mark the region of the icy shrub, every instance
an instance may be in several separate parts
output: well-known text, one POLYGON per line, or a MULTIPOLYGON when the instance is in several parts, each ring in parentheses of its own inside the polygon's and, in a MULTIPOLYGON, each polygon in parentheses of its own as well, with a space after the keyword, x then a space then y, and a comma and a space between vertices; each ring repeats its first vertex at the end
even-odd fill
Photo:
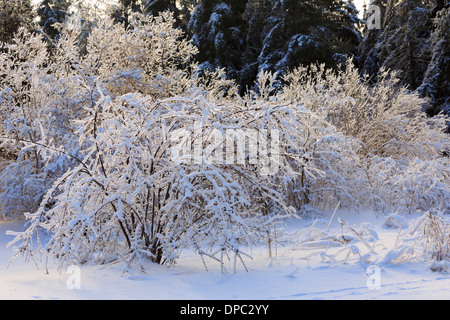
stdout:
MULTIPOLYGON (((24 29, 20 28, 10 44, 6 44, 4 49, 0 54, 0 147, 1 153, 0 157, 9 160, 7 165, 0 173, 0 213, 5 216, 18 218, 21 213, 28 211, 32 212, 36 210, 46 191, 58 177, 74 163, 70 153, 76 154, 70 119, 77 111, 70 102, 72 91, 57 80, 62 71, 60 64, 52 64, 48 53, 46 44, 41 35, 34 35, 24 29)), ((59 58, 56 53, 55 60, 59 58)))
POLYGON ((433 210, 429 210, 422 215, 413 225, 399 235, 397 242, 394 248, 389 251, 382 260, 382 263, 404 263, 408 261, 421 261, 428 262, 432 271, 448 271, 450 264, 450 224, 444 221, 442 211, 433 210))
POLYGON ((335 265, 352 261, 360 263, 365 269, 377 259, 377 253, 375 249, 377 248, 378 234, 369 223, 362 223, 359 228, 350 225, 342 219, 338 217, 340 227, 335 229, 331 229, 331 219, 327 229, 315 227, 314 225, 298 232, 292 235, 293 243, 291 250, 301 250, 305 255, 304 259, 310 259, 319 255, 322 261, 335 265))
MULTIPOLYGON (((374 87, 362 79, 350 62, 342 71, 334 72, 321 66, 299 67, 280 80, 273 73, 261 71, 254 90, 239 97, 235 83, 225 78, 223 70, 200 72, 192 58, 198 50, 181 37, 181 31, 172 27, 173 17, 167 12, 157 17, 138 15, 131 18, 128 30, 108 19, 97 22, 86 41, 85 52, 79 54, 76 31, 64 29, 50 57, 41 38, 22 31, 0 56, 1 148, 6 148, 11 162, 0 174, 0 200, 4 214, 23 213, 30 220, 25 231, 17 234, 12 242, 20 254, 38 259, 42 255, 55 258, 60 266, 91 261, 103 264, 122 257, 128 264, 149 261, 172 265, 184 248, 193 248, 202 258, 209 257, 222 265, 230 253, 234 258, 234 267, 246 255, 241 249, 253 244, 273 243, 273 228, 281 218, 339 205, 349 208, 371 207, 381 210, 414 211, 446 206, 449 195, 449 165, 442 152, 450 149, 448 138, 442 131, 446 124, 444 117, 426 118, 420 110, 424 100, 397 85, 397 80, 385 73, 374 87), (44 229, 49 237, 44 242, 40 235, 44 229)), ((374 238, 365 226, 359 232, 341 222, 368 250, 371 259, 374 238)), ((355 254, 366 260, 365 255, 344 236, 335 239, 342 248, 339 254, 355 254)))
POLYGON ((279 100, 294 101, 324 118, 336 127, 336 131, 343 134, 343 138, 336 142, 335 150, 340 150, 335 159, 326 160, 333 150, 328 147, 320 152, 318 168, 327 173, 310 185, 310 190, 316 190, 316 196, 330 205, 330 199, 335 199, 346 207, 369 207, 384 211, 393 209, 405 212, 411 212, 447 205, 445 199, 450 198, 449 159, 443 155, 450 149, 450 140, 445 132, 446 118, 440 115, 429 119, 421 109, 426 102, 415 92, 411 92, 399 85, 396 74, 382 70, 379 81, 374 85, 370 84, 366 78, 361 78, 357 69, 348 61, 346 67, 337 72, 327 69, 323 66, 299 67, 284 76, 285 85, 277 96, 279 100))
POLYGON ((441 216, 436 213, 430 212, 427 212, 426 218, 423 222, 422 230, 423 234, 423 240, 425 243, 425 251, 429 259, 433 261, 438 262, 445 260, 450 261, 450 224, 444 222, 441 216))
MULTIPOLYGON (((140 263, 146 259, 163 264, 173 264, 183 248, 191 247, 203 258, 207 256, 220 262, 221 267, 230 252, 236 262, 243 261, 241 247, 253 244, 270 242, 271 230, 279 219, 296 213, 286 195, 289 184, 297 179, 299 167, 305 179, 312 179, 322 173, 307 158, 303 147, 315 138, 334 143, 330 135, 337 134, 325 120, 293 102, 279 106, 277 101, 268 101, 265 89, 253 97, 244 99, 232 95, 233 85, 222 78, 221 73, 202 75, 185 73, 174 67, 187 60, 194 50, 173 40, 179 36, 177 32, 161 32, 161 28, 170 17, 165 13, 162 17, 145 19, 142 33, 139 23, 128 31, 114 27, 108 28, 106 39, 98 38, 100 30, 92 30, 92 39, 87 39, 87 56, 77 57, 74 50, 68 50, 81 93, 78 101, 83 107, 76 120, 78 143, 77 148, 82 156, 76 158, 76 164, 57 180, 45 196, 37 211, 24 214, 31 220, 25 232, 16 234, 17 253, 39 259, 40 254, 56 258, 60 265, 93 261, 103 263, 121 257, 129 263, 140 263), (151 42, 150 51, 138 46, 136 55, 121 55, 122 48, 109 45, 113 41, 148 34, 156 36, 144 39, 151 42), (248 141, 241 144, 243 149, 233 149, 235 136, 219 145, 210 144, 214 135, 225 135, 228 131, 249 134, 248 141), (133 67, 138 69, 117 74, 111 66, 120 66, 123 57, 128 57, 133 65, 138 57, 144 62, 133 67), (190 134, 181 138, 188 152, 184 159, 173 155, 181 141, 172 139, 182 132, 190 134), (198 156, 196 150, 209 151, 215 155, 216 162, 198 156), (265 147, 261 140, 254 141, 253 133, 263 134, 273 144, 265 147), (34 243, 42 230, 48 230, 49 241, 34 243), (218 149, 230 146, 233 150, 218 160, 218 149), (125 86, 136 87, 136 93, 122 94, 125 86), (159 42, 174 47, 159 49, 159 42), (152 48, 160 59, 153 59, 152 48)), ((71 48, 69 38, 60 45, 71 48)))
MULTIPOLYGON (((175 95, 195 86, 201 80, 187 71, 195 72, 195 65, 185 69, 179 67, 188 65, 197 49, 185 41, 180 41, 181 31, 172 27, 174 19, 168 12, 157 17, 134 16, 127 31, 108 18, 98 22, 87 40, 85 54, 80 54, 78 43, 80 36, 76 30, 64 27, 51 55, 42 35, 32 34, 24 29, 19 29, 11 44, 6 44, 0 56, 0 160, 8 160, 8 166, 2 170, 0 184, 0 215, 20 217, 22 213, 36 211, 46 191, 64 172, 73 167, 83 158, 78 141, 78 121, 90 114, 101 93, 118 96, 130 91, 143 93, 153 100, 175 95)), ((221 80, 222 88, 231 86, 230 81, 221 80)), ((219 76, 213 73, 209 78, 216 80, 219 76)))
MULTIPOLYGON (((267 243, 270 232, 279 219, 296 213, 286 197, 286 182, 297 178, 297 167, 302 166, 306 174, 314 175, 320 172, 309 163, 305 163, 302 147, 305 143, 304 131, 294 130, 306 127, 314 128, 309 110, 287 106, 280 108, 276 105, 254 105, 253 112, 241 114, 241 104, 209 102, 202 96, 168 98, 154 102, 147 96, 129 94, 113 99, 105 95, 96 103, 92 115, 82 120, 80 144, 89 147, 83 152, 87 155, 80 164, 65 174, 47 194, 38 211, 26 215, 31 220, 30 226, 25 232, 18 235, 15 241, 22 241, 18 248, 19 252, 34 256, 37 252, 30 244, 42 227, 52 235, 43 252, 58 259, 61 264, 82 263, 92 260, 106 262, 118 256, 125 257, 129 263, 148 259, 158 263, 173 264, 183 248, 190 247, 203 257, 208 256, 223 264, 224 255, 231 252, 237 261, 243 260, 241 247, 259 243, 267 243), (272 157, 279 150, 279 157, 275 163, 268 164, 272 170, 266 175, 262 170, 265 159, 258 158, 257 165, 251 159, 241 162, 237 160, 212 162, 205 158, 173 157, 174 140, 170 138, 176 132, 190 132, 184 138, 194 150, 196 145, 208 147, 204 138, 231 129, 263 132, 267 127, 275 129, 279 136, 279 144, 272 146, 272 157), (47 202, 52 199, 57 203, 48 210, 47 202)), ((245 144, 245 157, 252 156, 251 146, 245 144)), ((230 155, 238 157, 242 156, 237 150, 230 155)))

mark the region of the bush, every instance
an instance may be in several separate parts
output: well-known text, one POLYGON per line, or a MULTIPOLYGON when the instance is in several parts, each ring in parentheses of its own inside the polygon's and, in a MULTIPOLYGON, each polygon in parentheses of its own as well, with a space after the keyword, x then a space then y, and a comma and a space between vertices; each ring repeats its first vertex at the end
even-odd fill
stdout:
POLYGON ((449 270, 450 262, 450 225, 444 221, 442 216, 443 212, 435 210, 430 210, 423 213, 421 217, 412 225, 408 229, 404 231, 399 236, 395 247, 388 252, 383 259, 381 263, 404 263, 408 261, 420 261, 427 262, 432 270, 445 272, 449 270))
POLYGON ((157 17, 136 15, 126 29, 110 20, 100 21, 91 31, 82 54, 76 44, 78 36, 73 30, 63 29, 51 57, 40 36, 21 31, 1 56, 1 121, 2 146, 16 158, 0 174, 0 196, 3 215, 24 214, 30 220, 26 231, 16 234, 17 253, 39 259, 41 255, 55 257, 60 265, 91 262, 105 263, 121 257, 129 264, 149 260, 162 264, 173 264, 184 248, 193 248, 202 258, 210 257, 224 267, 224 259, 230 252, 234 257, 234 266, 246 256, 241 248, 252 244, 273 243, 272 231, 281 219, 336 206, 412 212, 418 209, 444 208, 449 197, 449 160, 441 154, 450 148, 443 117, 428 118, 420 111, 424 100, 398 86, 396 78, 385 73, 374 87, 360 77, 350 61, 339 73, 320 66, 299 67, 280 80, 271 72, 260 72, 254 91, 239 96, 234 82, 224 78, 224 70, 200 72, 192 58, 197 50, 172 26, 174 19, 168 12, 157 17), (48 240, 40 242, 42 229, 48 231, 48 240))

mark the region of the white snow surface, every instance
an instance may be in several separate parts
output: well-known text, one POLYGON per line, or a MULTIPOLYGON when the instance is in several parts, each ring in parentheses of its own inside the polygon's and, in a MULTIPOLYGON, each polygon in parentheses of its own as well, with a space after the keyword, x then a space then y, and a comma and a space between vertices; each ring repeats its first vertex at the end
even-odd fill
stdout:
MULTIPOLYGON (((123 272, 123 264, 119 262, 106 265, 84 264, 80 269, 80 289, 69 289, 67 282, 72 274, 65 271, 57 271, 49 262, 47 274, 45 267, 37 267, 32 261, 26 262, 21 258, 16 259, 11 267, 7 268, 9 262, 14 253, 12 248, 6 248, 6 244, 14 238, 6 234, 7 230, 21 231, 24 223, 0 221, 0 300, 110 300, 114 299, 125 300, 131 299, 136 300, 243 300, 247 299, 266 300, 318 299, 335 300, 406 300, 424 299, 431 300, 450 300, 450 273, 434 272, 424 263, 416 262, 412 263, 380 265, 380 289, 368 289, 367 274, 357 258, 334 266, 322 261, 319 257, 304 259, 311 251, 297 250, 293 247, 280 245, 272 248, 273 258, 269 257, 267 247, 248 248, 246 252, 252 255, 253 259, 244 259, 248 271, 239 263, 234 274, 232 260, 223 275, 220 271, 220 267, 216 261, 205 259, 208 269, 206 270, 200 258, 192 252, 185 250, 175 266, 170 267, 158 265, 149 262, 144 273, 134 270, 123 272)), ((351 226, 358 226, 365 222, 370 223, 378 234, 380 247, 391 248, 397 237, 398 230, 384 227, 383 222, 384 215, 377 218, 374 214, 359 214, 338 211, 331 227, 339 228, 337 217, 344 219, 351 226)), ((286 222, 286 232, 296 232, 310 226, 315 220, 315 228, 327 229, 330 217, 316 220, 306 219, 286 222)), ((407 216, 404 218, 407 223, 418 216, 407 216)))

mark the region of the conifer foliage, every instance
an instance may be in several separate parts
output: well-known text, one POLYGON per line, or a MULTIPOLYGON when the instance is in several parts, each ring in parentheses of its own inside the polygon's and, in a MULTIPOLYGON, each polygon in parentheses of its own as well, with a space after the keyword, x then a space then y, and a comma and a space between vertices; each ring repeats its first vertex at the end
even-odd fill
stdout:
POLYGON ((31 25, 33 17, 32 12, 32 8, 31 4, 29 0, 0 0, 0 46, 2 43, 9 42, 13 37, 15 32, 17 32, 20 27, 31 28, 31 25))
POLYGON ((444 112, 448 115, 449 105, 449 73, 448 66, 449 52, 448 45, 449 41, 448 30, 448 6, 442 0, 429 0, 425 1, 413 0, 404 1, 396 0, 390 0, 386 2, 380 1, 372 2, 380 7, 382 23, 381 29, 374 29, 366 31, 360 47, 360 65, 362 73, 366 73, 376 79, 381 68, 399 72, 398 76, 403 84, 408 86, 412 90, 418 89, 422 96, 427 98, 431 101, 423 109, 431 116, 444 112))
POLYGON ((201 67, 213 69, 219 67, 226 68, 228 75, 236 80, 244 92, 247 87, 252 87, 259 71, 268 70, 283 73, 301 64, 324 63, 329 67, 335 67, 344 63, 347 55, 355 54, 361 36, 359 30, 361 23, 357 16, 357 11, 352 1, 340 1, 256 0, 247 1, 200 1, 190 19, 189 28, 193 41, 200 49, 198 60, 205 65, 201 67))

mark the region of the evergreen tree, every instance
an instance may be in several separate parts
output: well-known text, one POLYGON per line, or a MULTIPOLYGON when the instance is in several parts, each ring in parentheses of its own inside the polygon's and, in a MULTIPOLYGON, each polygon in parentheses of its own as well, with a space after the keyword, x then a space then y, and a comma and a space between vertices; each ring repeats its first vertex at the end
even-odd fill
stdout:
POLYGON ((430 98, 430 104, 424 109, 430 116, 435 115, 441 111, 449 112, 449 77, 450 71, 448 66, 449 56, 448 44, 449 40, 448 31, 448 22, 449 18, 446 7, 442 0, 390 0, 385 4, 381 1, 374 2, 381 7, 383 20, 381 30, 366 30, 360 49, 359 59, 361 72, 373 76, 375 81, 381 68, 398 72, 402 84, 407 86, 412 90, 418 89, 422 96, 430 98))
POLYGON ((226 67, 229 75, 235 79, 241 86, 241 92, 253 84, 259 71, 268 70, 284 72, 301 64, 324 63, 328 66, 334 67, 345 61, 345 56, 349 54, 354 55, 360 40, 360 34, 358 30, 360 22, 357 16, 357 11, 352 1, 334 0, 304 0, 249 0, 244 3, 237 1, 203 0, 196 8, 192 16, 189 26, 194 43, 199 47, 198 59, 206 66, 214 68, 219 67, 226 67))
POLYGON ((422 95, 431 98, 431 105, 426 110, 429 115, 434 115, 442 111, 447 114, 450 114, 450 36, 449 32, 450 28, 450 8, 444 8, 438 12, 435 22, 435 28, 431 36, 431 61, 425 73, 424 79, 419 89, 422 95))
POLYGON ((156 15, 167 10, 169 10, 173 12, 177 12, 176 0, 148 0, 145 5, 146 12, 155 16, 156 15))
POLYGON ((422 81, 424 73, 429 62, 429 46, 430 28, 427 23, 432 12, 433 1, 413 0, 402 1, 396 0, 390 0, 387 5, 385 21, 378 45, 382 64, 385 69, 397 70, 401 71, 401 81, 412 89, 416 89, 422 81))
POLYGON ((38 5, 37 13, 40 19, 39 24, 45 34, 50 38, 55 39, 59 36, 59 32, 56 24, 64 22, 66 18, 69 6, 70 6, 70 1, 62 0, 42 0, 38 5))
POLYGON ((33 18, 32 12, 32 8, 31 4, 29 0, 0 0, 0 47, 2 47, 4 43, 10 42, 14 35, 20 27, 24 27, 31 30, 31 26, 33 18))
POLYGON ((258 57, 260 56, 263 45, 263 41, 268 32, 268 26, 273 18, 270 14, 273 6, 273 0, 248 0, 247 2, 245 11, 243 17, 245 19, 247 26, 247 32, 245 40, 245 49, 242 58, 242 68, 240 74, 239 81, 244 88, 252 86, 257 76, 259 69, 258 57))
POLYGON ((199 48, 199 52, 197 59, 201 62, 203 67, 209 69, 226 68, 228 75, 232 78, 237 79, 242 65, 242 53, 245 47, 246 22, 243 18, 243 14, 245 10, 245 2, 237 0, 202 0, 196 7, 189 22, 189 30, 193 44, 199 48))
MULTIPOLYGON (((380 35, 382 31, 381 26, 384 20, 383 17, 385 16, 386 6, 385 1, 381 0, 374 0, 370 2, 369 7, 373 5, 380 9, 380 16, 376 18, 380 19, 380 28, 368 28, 366 20, 363 21, 366 22, 363 31, 363 36, 358 49, 358 56, 356 60, 362 74, 365 74, 371 77, 372 80, 376 80, 379 70, 380 66, 379 57, 379 51, 377 45, 380 35)), ((369 19, 374 12, 368 12, 366 6, 364 6, 364 19, 369 19)))
POLYGON ((345 61, 345 56, 349 54, 354 55, 360 40, 360 34, 358 30, 360 22, 357 16, 357 11, 353 3, 339 0, 300 1, 296 0, 276 0, 274 4, 269 22, 270 28, 264 38, 261 52, 258 58, 259 68, 280 71, 291 69, 301 64, 324 63, 329 67, 334 67, 345 61))
POLYGON ((195 7, 197 0, 147 0, 144 7, 146 13, 156 16, 161 13, 165 11, 171 11, 174 15, 176 22, 175 26, 181 28, 185 32, 187 31, 187 27, 191 14, 195 7))

